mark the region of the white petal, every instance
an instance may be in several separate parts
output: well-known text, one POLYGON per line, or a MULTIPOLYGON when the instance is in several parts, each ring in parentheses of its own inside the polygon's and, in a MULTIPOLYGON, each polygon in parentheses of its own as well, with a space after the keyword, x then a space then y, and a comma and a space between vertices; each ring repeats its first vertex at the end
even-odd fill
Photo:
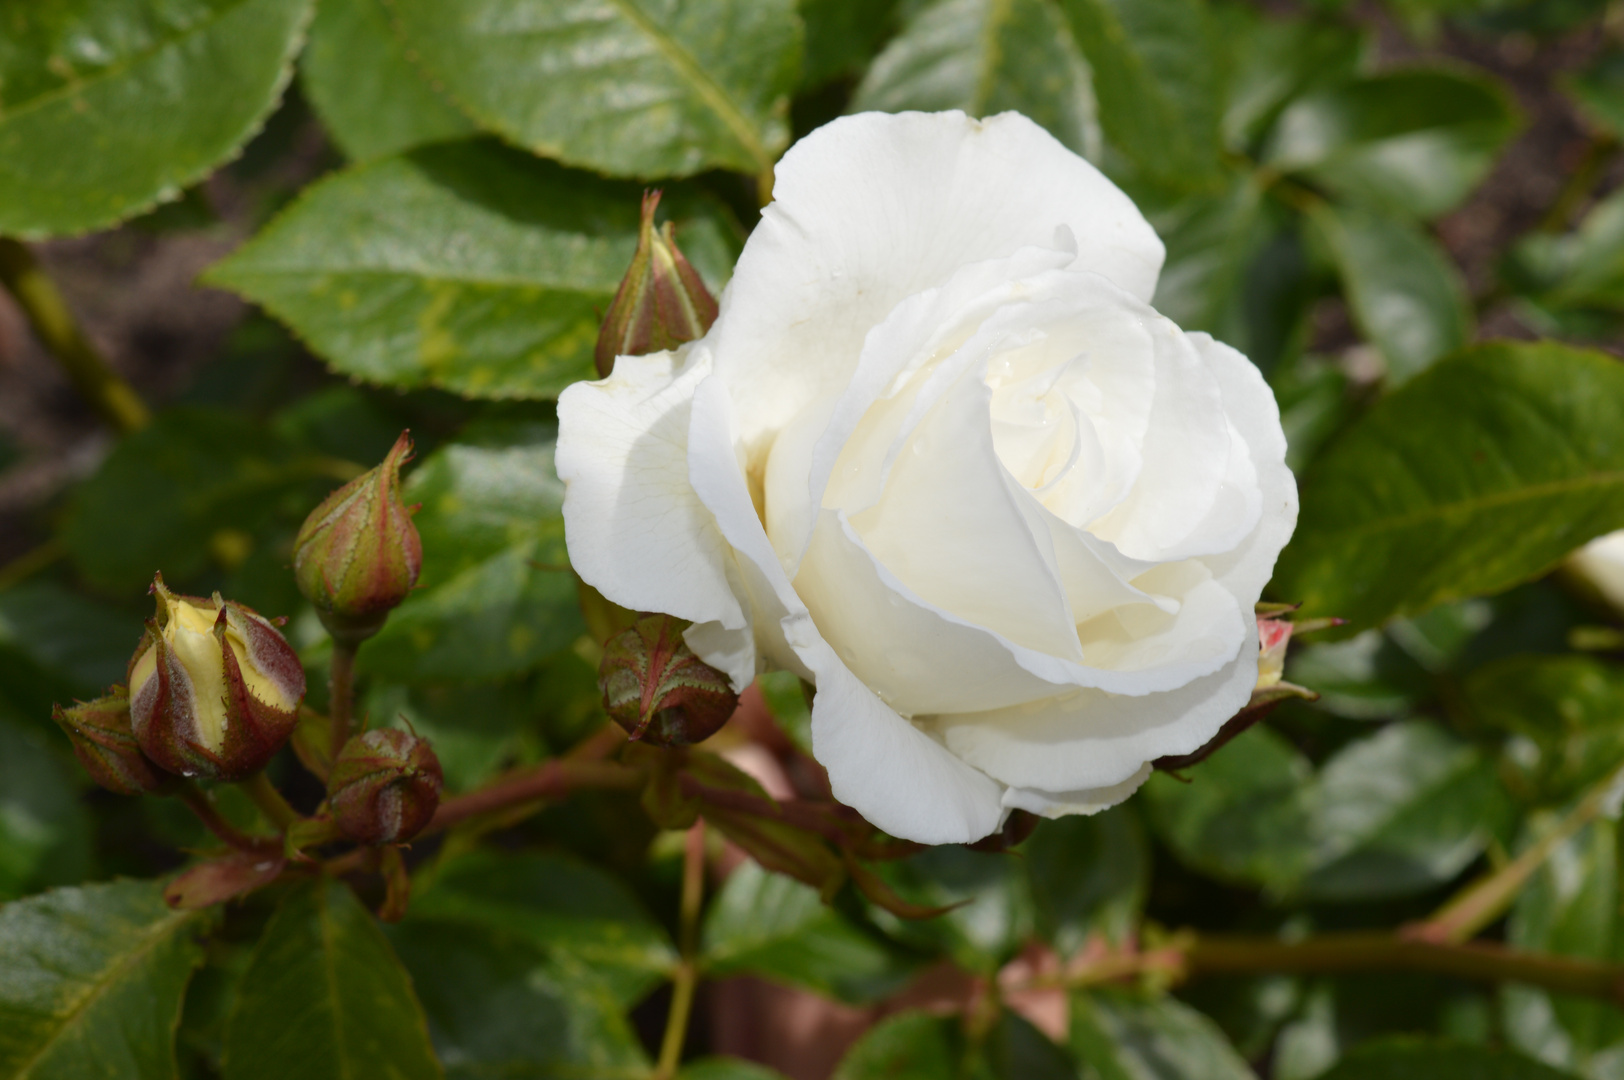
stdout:
POLYGON ((731 385, 740 408, 741 436, 752 458, 765 435, 781 428, 804 404, 841 392, 850 381, 865 335, 905 298, 941 284, 965 264, 1008 256, 1024 246, 1051 246, 1057 227, 1069 227, 1079 246, 1076 267, 1100 273, 1144 300, 1150 297, 1163 256, 1162 245, 1130 199, 1094 168, 1029 120, 1011 112, 981 122, 951 111, 937 114, 865 114, 837 119, 798 142, 777 165, 774 198, 741 254, 711 334, 719 374, 731 385))
POLYGON ((1569 566, 1586 577, 1608 603, 1624 612, 1624 529, 1596 539, 1574 553, 1569 560, 1569 566))
POLYGON ((991 391, 977 366, 968 368, 922 420, 896 459, 879 502, 851 519, 872 554, 916 595, 936 607, 1030 649, 1081 663, 1083 657, 1041 509, 1010 477, 993 447, 990 414, 991 391))
POLYGON ((930 721, 952 752, 1009 786, 1051 791, 1103 788, 1122 783, 1156 757, 1190 753, 1208 741, 1248 701, 1256 680, 1258 647, 1255 627, 1238 657, 1214 673, 1167 692, 1131 697, 1087 689, 1044 702, 975 714, 942 715, 930 721))
POLYGON ((927 844, 974 842, 1000 828, 1004 815, 1001 786, 949 752, 946 748, 893 711, 841 664, 819 664, 811 724, 815 757, 827 768, 834 797, 861 812, 868 821, 894 836, 927 844))
POLYGON ((834 795, 890 834, 923 843, 969 842, 991 833, 1002 823, 1001 787, 960 760, 884 704, 848 670, 820 634, 784 572, 756 514, 734 450, 735 417, 726 387, 713 377, 696 387, 690 430, 690 463, 694 488, 713 513, 720 530, 737 551, 760 641, 775 661, 813 681, 817 688, 812 719, 815 757, 827 768, 834 795))
POLYGON ((1148 763, 1122 783, 1102 788, 1093 788, 1062 792, 1052 792, 1021 788, 1010 788, 1006 790, 1003 801, 1005 806, 1012 809, 1022 809, 1045 817, 1054 818, 1075 814, 1092 815, 1119 804, 1137 791, 1151 773, 1153 767, 1148 763))
POLYGON ((1247 609, 1255 604, 1272 574, 1275 561, 1294 531, 1298 513, 1298 494, 1294 476, 1285 464, 1286 445, 1275 398, 1255 366, 1241 353, 1201 332, 1188 335, 1221 387, 1224 409, 1235 431, 1244 439, 1256 478, 1259 508, 1258 520, 1250 535, 1227 552, 1202 558, 1217 580, 1247 609))
POLYGON ((689 484, 688 431, 692 390, 709 372, 708 355, 700 349, 618 359, 612 376, 596 383, 576 383, 565 390, 558 402, 559 434, 555 465, 567 488, 563 509, 570 562, 580 576, 613 602, 634 610, 657 611, 700 622, 717 621, 731 627, 743 627, 744 617, 724 569, 731 556, 713 518, 689 484))
POLYGON ((1111 541, 1124 553, 1139 560, 1169 561, 1226 549, 1227 543, 1214 546, 1197 529, 1219 500, 1229 469, 1231 442, 1220 385, 1194 344, 1176 325, 1146 307, 1142 309, 1154 345, 1155 395, 1142 447, 1143 463, 1132 491, 1109 514, 1087 526, 1095 535, 1111 541))

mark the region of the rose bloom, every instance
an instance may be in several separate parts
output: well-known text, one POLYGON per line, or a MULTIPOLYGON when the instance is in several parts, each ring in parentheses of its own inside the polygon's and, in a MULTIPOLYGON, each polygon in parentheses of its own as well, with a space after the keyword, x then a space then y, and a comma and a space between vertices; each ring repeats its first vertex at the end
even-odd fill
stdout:
POLYGON ((1275 400, 1248 359, 1204 334, 1187 334, 1149 307, 1164 248, 1130 200, 1088 163, 1017 113, 979 121, 953 113, 847 116, 802 139, 778 164, 774 197, 745 247, 708 334, 672 352, 617 359, 611 378, 570 387, 560 398, 558 460, 570 557, 580 575, 618 605, 692 619, 686 642, 742 689, 763 668, 784 668, 815 684, 812 743, 836 796, 892 835, 925 843, 970 842, 997 829, 1012 807, 1052 816, 1094 812, 1125 799, 1147 778, 1153 758, 1196 750, 1247 702, 1257 677, 1259 644, 1252 609, 1296 521, 1297 499, 1275 400))

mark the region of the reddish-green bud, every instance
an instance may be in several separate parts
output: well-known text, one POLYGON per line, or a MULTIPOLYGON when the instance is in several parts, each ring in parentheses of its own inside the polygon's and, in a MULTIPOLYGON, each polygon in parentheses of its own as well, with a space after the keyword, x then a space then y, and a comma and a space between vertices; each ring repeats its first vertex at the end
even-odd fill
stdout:
POLYGON ((381 464, 330 494, 305 520, 294 546, 294 573, 301 593, 313 603, 333 638, 357 643, 378 632, 390 611, 407 597, 417 581, 422 561, 421 540, 400 495, 400 468, 411 458, 412 442, 404 431, 381 464))
POLYGON ((404 731, 377 728, 348 740, 335 762, 328 783, 328 805, 334 820, 346 837, 364 844, 380 845, 408 841, 429 824, 438 806, 444 779, 439 761, 427 742, 404 731))
POLYGON ((152 587, 158 609, 128 667, 131 725, 142 751, 166 771, 183 775, 235 781, 260 770, 293 733, 306 679, 296 654, 272 623, 243 605, 225 601, 216 593, 211 600, 170 593, 159 574, 152 587))
POLYGON ((71 740, 75 754, 91 778, 102 787, 119 794, 133 795, 161 791, 174 781, 143 754, 132 729, 129 696, 124 687, 112 687, 109 695, 90 702, 80 702, 69 708, 56 705, 52 716, 71 740))
POLYGON ((662 351, 703 336, 718 315, 718 306, 701 279, 676 246, 670 221, 657 230, 653 219, 662 193, 656 190, 644 193, 638 245, 634 257, 604 320, 594 353, 599 376, 608 377, 618 355, 637 356, 662 351))
POLYGON ((681 623, 664 614, 643 617, 607 642, 600 667, 599 686, 607 713, 629 733, 631 739, 661 746, 683 746, 701 742, 719 730, 734 712, 739 701, 726 675, 699 660, 682 640, 681 623))

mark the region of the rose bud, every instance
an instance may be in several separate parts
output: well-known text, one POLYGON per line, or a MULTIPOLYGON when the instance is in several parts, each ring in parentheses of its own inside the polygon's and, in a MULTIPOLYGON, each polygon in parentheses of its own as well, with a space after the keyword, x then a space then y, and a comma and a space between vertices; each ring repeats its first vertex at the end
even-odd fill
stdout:
POLYGON ((599 685, 608 714, 629 733, 631 739, 659 746, 683 746, 701 742, 723 727, 739 703, 726 675, 698 659, 682 639, 679 622, 663 614, 643 617, 607 642, 600 668, 599 685))
POLYGON ((1283 678, 1286 653, 1294 628, 1291 622, 1283 618, 1259 617, 1257 621, 1260 646, 1256 689, 1266 689, 1280 684, 1283 678))
POLYGON ((644 194, 639 241, 631 264, 604 319, 594 354, 598 373, 607 378, 617 356, 646 354, 663 351, 702 336, 718 315, 718 305, 697 273, 676 247, 670 221, 657 230, 653 218, 662 193, 652 190, 644 194))
POLYGON ((314 604, 323 622, 335 639, 358 642, 377 633, 390 611, 404 600, 416 583, 422 563, 421 543, 409 510, 400 498, 400 467, 411 458, 412 442, 404 431, 380 465, 331 493, 306 519, 294 543, 294 573, 302 594, 314 604))
POLYGON ((348 740, 335 762, 328 781, 329 808, 341 832, 357 842, 374 845, 404 842, 415 836, 431 821, 438 806, 444 779, 437 757, 427 742, 404 731, 378 728, 348 740))
POLYGON ((132 730, 129 696, 124 687, 113 687, 107 696, 65 708, 59 705, 53 708, 53 718, 70 738, 76 756, 92 779, 102 787, 119 794, 132 795, 156 792, 165 788, 172 779, 160 770, 143 754, 132 730))
POLYGON ((226 780, 241 779, 261 769, 292 734, 305 688, 304 672, 295 653, 271 622, 242 605, 222 600, 218 593, 208 600, 170 593, 159 574, 152 587, 158 610, 129 665, 130 713, 135 736, 146 755, 169 772, 226 780))

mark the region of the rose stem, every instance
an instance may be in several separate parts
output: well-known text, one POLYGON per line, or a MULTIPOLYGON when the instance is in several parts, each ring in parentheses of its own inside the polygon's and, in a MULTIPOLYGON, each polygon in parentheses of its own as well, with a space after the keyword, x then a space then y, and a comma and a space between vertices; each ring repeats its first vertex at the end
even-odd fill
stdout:
POLYGON ((124 435, 145 427, 151 420, 149 411, 135 391, 109 365, 82 332, 63 296, 26 247, 14 239, 0 237, 0 283, 12 294, 24 312, 42 344, 55 357, 80 395, 116 430, 124 435))
POLYGON ((704 823, 700 818, 686 833, 679 915, 680 920, 679 943, 681 958, 673 974, 673 995, 653 1080, 672 1080, 677 1073, 688 1027, 698 979, 696 959, 698 925, 703 893, 705 844, 704 823))
POLYGON ((240 850, 259 850, 276 843, 268 838, 252 837, 240 831, 220 816, 209 796, 190 781, 182 780, 176 794, 210 832, 230 846, 240 850))
POLYGON ((1493 982, 1515 981, 1562 993, 1602 998, 1624 1006, 1624 965, 1600 963, 1576 958, 1520 951, 1491 943, 1449 943, 1418 940, 1398 934, 1378 932, 1349 932, 1322 935, 1295 942, 1240 936, 1215 936, 1196 939, 1182 950, 1184 971, 1191 977, 1220 974, 1265 973, 1329 974, 1389 971, 1425 972, 1493 982))
POLYGON ((278 790, 271 784, 263 770, 242 781, 240 785, 262 812, 279 828, 285 830, 300 820, 301 816, 290 806, 278 790))
POLYGON ((574 790, 589 788, 634 789, 644 785, 645 775, 638 770, 602 760, 625 740, 620 728, 607 723, 600 731, 584 740, 566 755, 509 775, 484 788, 442 802, 424 833, 430 833, 453 827, 471 818, 559 798, 574 790))
POLYGON ((1620 766, 1591 788, 1574 808, 1540 839, 1508 863, 1464 888, 1422 923, 1406 928, 1404 935, 1427 941, 1459 943, 1467 941, 1506 912, 1526 883, 1553 852, 1605 810, 1616 786, 1624 775, 1624 766, 1620 766))
POLYGON ((355 643, 334 639, 331 657, 329 686, 330 690, 329 715, 331 740, 330 745, 331 760, 335 762, 350 737, 354 690, 354 664, 357 647, 355 643))

